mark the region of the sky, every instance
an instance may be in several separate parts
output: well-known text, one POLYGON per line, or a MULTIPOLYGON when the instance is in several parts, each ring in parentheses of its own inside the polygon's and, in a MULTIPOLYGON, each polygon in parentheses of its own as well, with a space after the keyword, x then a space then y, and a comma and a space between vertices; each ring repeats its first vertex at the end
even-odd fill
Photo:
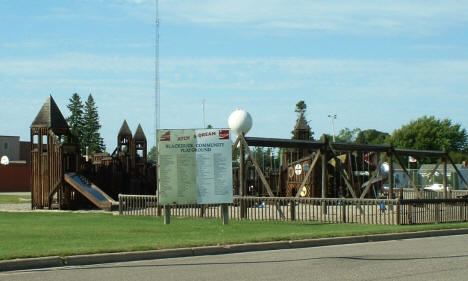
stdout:
MULTIPOLYGON (((228 127, 227 120, 231 112, 238 108, 247 110, 253 118, 253 128, 247 135, 259 137, 289 138, 297 116, 294 111, 297 101, 304 100, 307 105, 307 119, 316 136, 333 133, 329 114, 336 114, 335 131, 345 128, 375 129, 389 133, 424 115, 431 115, 443 119, 447 118, 467 129, 468 121, 468 0, 380 1, 350 0, 343 1, 295 0, 222 0, 159 0, 160 124, 160 128, 203 128, 202 101, 206 102, 205 109, 206 123, 216 127, 228 127)), ((66 107, 72 94, 77 92, 84 101, 92 93, 97 106, 102 127, 100 132, 109 152, 117 146, 117 134, 125 118, 134 133, 140 122, 147 137, 149 146, 154 145, 155 25, 155 0, 66 0, 17 1, 0 0, 0 135, 14 135, 29 141, 29 127, 48 96, 52 95, 65 117, 70 114, 66 107)))

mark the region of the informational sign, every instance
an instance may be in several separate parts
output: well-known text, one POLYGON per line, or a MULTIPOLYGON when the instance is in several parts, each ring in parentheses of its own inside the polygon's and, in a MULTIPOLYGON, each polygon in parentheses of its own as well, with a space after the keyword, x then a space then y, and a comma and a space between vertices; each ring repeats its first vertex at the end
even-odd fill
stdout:
POLYGON ((232 203, 233 199, 232 186, 232 146, 229 129, 174 129, 172 130, 158 130, 157 134, 158 146, 158 161, 159 203, 164 204, 193 204, 232 203))
POLYGON ((302 168, 301 164, 296 164, 295 167, 295 173, 296 175, 300 175, 302 172, 302 168))

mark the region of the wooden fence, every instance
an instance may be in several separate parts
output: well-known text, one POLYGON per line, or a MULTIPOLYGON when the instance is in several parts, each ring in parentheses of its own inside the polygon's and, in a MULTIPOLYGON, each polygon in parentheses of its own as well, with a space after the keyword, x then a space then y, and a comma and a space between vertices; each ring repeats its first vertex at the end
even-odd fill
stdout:
MULTIPOLYGON (((438 191, 422 190, 418 192, 414 190, 409 188, 404 188, 406 189, 403 189, 402 199, 446 199, 444 198, 444 194, 442 191, 438 191)), ((451 199, 458 198, 468 197, 468 190, 449 190, 449 192, 447 192, 447 199, 451 199)), ((394 194, 394 198, 399 198, 399 191, 395 191, 394 194)))
POLYGON ((464 222, 468 221, 468 199, 465 198, 461 199, 416 199, 400 200, 400 215, 399 224, 425 224, 432 223, 455 222, 464 222))
MULTIPOLYGON (((404 224, 420 224, 450 222, 468 222, 468 198, 448 199, 405 199, 401 200, 395 199, 335 199, 275 197, 235 197, 233 203, 229 205, 229 218, 244 220, 260 220, 305 221, 314 221, 336 223, 387 224, 391 225, 404 224)), ((119 215, 146 216, 163 216, 163 205, 158 204, 156 196, 134 195, 120 195, 119 196, 119 215)), ((171 205, 171 216, 182 217, 215 218, 221 218, 221 204, 210 204, 208 205, 171 205)))

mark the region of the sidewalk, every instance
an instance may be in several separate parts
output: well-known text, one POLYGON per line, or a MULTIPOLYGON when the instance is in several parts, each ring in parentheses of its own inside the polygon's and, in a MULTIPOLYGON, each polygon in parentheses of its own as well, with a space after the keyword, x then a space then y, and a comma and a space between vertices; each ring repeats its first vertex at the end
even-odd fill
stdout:
POLYGON ((68 266, 87 265, 118 262, 183 257, 224 254, 244 252, 287 249, 325 246, 347 244, 406 239, 442 236, 468 234, 468 228, 467 229, 439 230, 386 234, 369 235, 345 237, 314 239, 287 241, 281 241, 227 245, 172 249, 145 251, 126 252, 83 255, 60 257, 58 256, 35 258, 0 261, 0 271, 7 271, 33 269, 68 266))

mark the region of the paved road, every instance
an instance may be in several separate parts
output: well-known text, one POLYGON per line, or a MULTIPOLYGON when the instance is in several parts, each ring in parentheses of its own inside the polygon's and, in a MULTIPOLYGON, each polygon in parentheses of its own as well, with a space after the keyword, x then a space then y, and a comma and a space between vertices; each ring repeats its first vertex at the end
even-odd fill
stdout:
POLYGON ((115 280, 221 280, 225 281, 236 280, 361 280, 467 280, 468 272, 468 235, 451 236, 356 244, 312 248, 283 250, 182 258, 97 265, 92 266, 70 267, 0 273, 0 280, 115 280))

